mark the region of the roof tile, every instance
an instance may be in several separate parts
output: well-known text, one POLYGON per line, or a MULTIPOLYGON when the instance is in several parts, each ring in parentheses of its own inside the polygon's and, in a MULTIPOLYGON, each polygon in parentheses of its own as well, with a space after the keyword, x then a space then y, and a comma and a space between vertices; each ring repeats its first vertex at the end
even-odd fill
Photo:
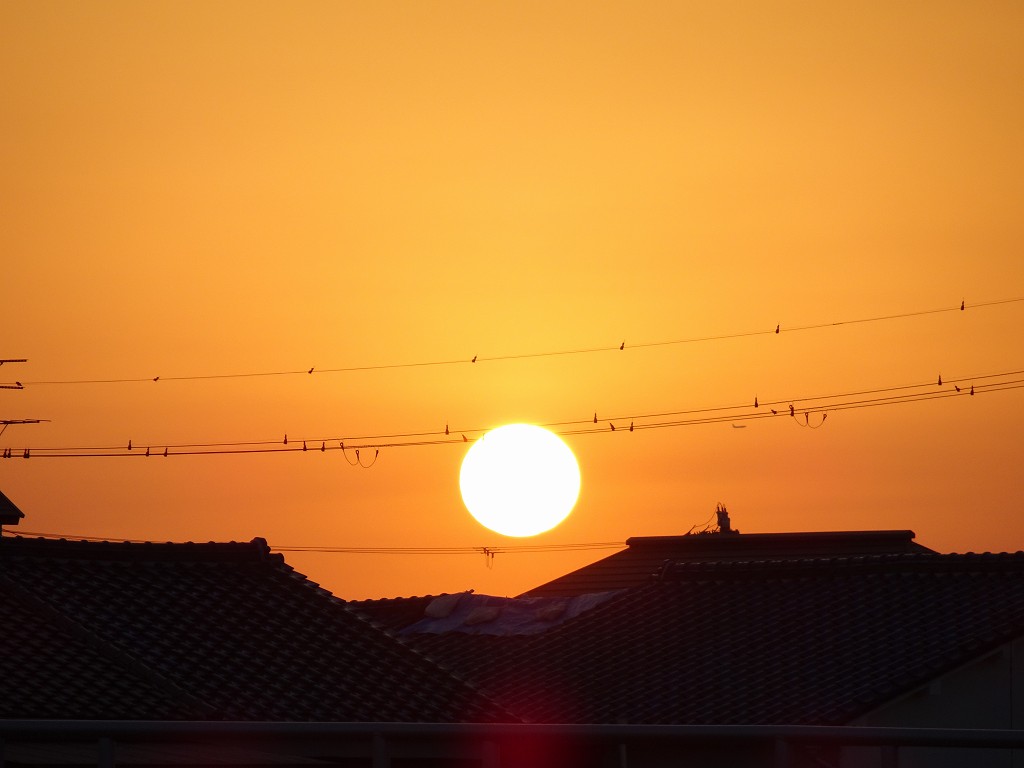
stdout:
POLYGON ((458 632, 403 636, 409 644, 471 680, 530 722, 730 723, 838 724, 1024 632, 1024 555, 942 555, 926 552, 785 560, 674 563, 665 569, 659 581, 624 591, 612 599, 547 632, 533 636, 484 638, 458 632))
MULTIPOLYGON (((70 626, 80 627, 108 663, 102 667, 96 657, 75 654, 74 674, 84 680, 91 669, 101 671, 94 687, 103 703, 94 705, 95 716, 106 716, 118 697, 117 686, 138 686, 145 691, 140 675, 182 691, 223 719, 347 721, 468 721, 513 719, 505 710, 440 668, 368 624, 333 596, 295 573, 259 539, 248 544, 124 544, 4 538, 0 543, 0 579, 8 587, 5 597, 19 592, 33 620, 19 624, 14 641, 22 655, 37 659, 46 657, 45 637, 35 631, 48 613, 70 626), (409 697, 416 691, 430 692, 427 697, 409 697)), ((154 690, 152 703, 136 717, 197 716, 197 710, 162 700, 154 690)), ((40 690, 57 687, 62 674, 59 667, 48 673, 40 661, 40 690)), ((9 716, 22 712, 14 701, 9 716)), ((76 705, 88 717, 88 707, 76 705)))

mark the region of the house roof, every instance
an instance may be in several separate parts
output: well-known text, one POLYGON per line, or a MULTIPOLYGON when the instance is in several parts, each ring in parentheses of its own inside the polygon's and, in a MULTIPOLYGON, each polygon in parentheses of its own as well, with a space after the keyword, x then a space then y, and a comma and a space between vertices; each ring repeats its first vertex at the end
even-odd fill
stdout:
POLYGON ((17 525, 24 516, 24 513, 4 494, 0 491, 0 525, 17 525))
POLYGON ((660 564, 656 577, 610 593, 506 599, 470 594, 345 603, 296 572, 260 538, 248 543, 142 544, 0 538, 0 598, 5 615, 5 653, 0 656, 0 718, 401 722, 511 722, 615 724, 842 724, 1024 634, 1024 554, 940 554, 928 551, 825 556, 795 554, 743 559, 674 558, 660 564))
POLYGON ((540 635, 476 635, 458 631, 412 634, 396 628, 403 641, 474 682, 528 722, 840 725, 977 657, 1024 633, 1024 553, 965 555, 911 553, 764 560, 674 561, 663 568, 658 579, 625 591, 540 635))
POLYGON ((332 595, 293 570, 259 538, 247 543, 171 544, 60 541, 20 538, 0 538, 0 596, 4 612, 5 653, 0 656, 0 675, 7 683, 0 694, 0 718, 181 719, 437 722, 515 721, 502 707, 356 615, 332 595))
POLYGON ((454 631, 471 634, 510 636, 529 635, 545 632, 584 613, 615 596, 617 591, 560 597, 527 597, 511 598, 477 594, 470 591, 436 596, 362 600, 349 603, 356 611, 370 620, 374 625, 401 635, 446 633, 454 631))
POLYGON ((627 541, 628 548, 527 591, 523 596, 563 596, 641 586, 651 582, 668 561, 679 560, 696 561, 769 560, 799 557, 834 557, 933 551, 914 541, 914 532, 907 530, 883 530, 879 531, 847 531, 741 534, 735 532, 672 536, 631 537, 627 541))

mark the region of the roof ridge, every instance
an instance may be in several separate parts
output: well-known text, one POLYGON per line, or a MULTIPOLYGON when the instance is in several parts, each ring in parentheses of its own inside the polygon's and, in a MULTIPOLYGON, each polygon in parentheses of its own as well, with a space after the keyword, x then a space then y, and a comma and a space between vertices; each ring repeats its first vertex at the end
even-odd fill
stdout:
POLYGON ((174 561, 262 561, 275 557, 270 552, 266 540, 258 537, 248 542, 213 542, 102 541, 79 539, 55 539, 40 537, 19 536, 0 537, 0 557, 42 557, 60 559, 81 559, 123 561, 141 560, 174 561))
POLYGON ((733 548, 738 545, 768 542, 842 542, 868 539, 881 540, 892 540, 910 542, 915 539, 915 532, 910 529, 864 529, 858 530, 798 531, 784 532, 766 532, 693 534, 638 536, 629 537, 626 542, 630 547, 641 546, 675 545, 684 544, 695 547, 711 547, 721 543, 733 548))
POLYGON ((1011 553, 939 553, 929 552, 893 553, 829 556, 810 556, 798 558, 767 558, 743 560, 732 559, 695 561, 683 559, 667 559, 659 573, 654 574, 655 579, 698 577, 709 574, 719 577, 765 576, 767 571, 771 575, 817 575, 866 570, 897 571, 959 572, 966 570, 1024 570, 1024 550, 1011 553))

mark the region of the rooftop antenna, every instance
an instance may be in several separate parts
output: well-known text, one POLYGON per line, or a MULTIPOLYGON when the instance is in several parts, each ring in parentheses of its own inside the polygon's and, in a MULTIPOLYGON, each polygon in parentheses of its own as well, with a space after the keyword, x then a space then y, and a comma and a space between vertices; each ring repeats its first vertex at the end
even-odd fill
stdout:
MULTIPOLYGON (((15 424, 34 424, 41 423, 49 420, 37 419, 0 419, 0 437, 8 426, 15 424)), ((0 389, 24 389, 23 385, 20 381, 16 381, 12 384, 0 384, 0 389)), ((22 363, 27 362, 27 359, 21 358, 6 358, 0 360, 0 367, 7 363, 22 363)))
POLYGON ((22 424, 36 424, 50 421, 47 419, 2 419, 0 422, 0 437, 8 426, 22 424))
MULTIPOLYGON (((17 381, 12 384, 0 384, 0 388, 5 389, 23 389, 24 387, 20 381, 17 381)), ((5 358, 7 359, 0 359, 0 366, 6 363, 23 363, 28 361, 25 359, 5 358)))

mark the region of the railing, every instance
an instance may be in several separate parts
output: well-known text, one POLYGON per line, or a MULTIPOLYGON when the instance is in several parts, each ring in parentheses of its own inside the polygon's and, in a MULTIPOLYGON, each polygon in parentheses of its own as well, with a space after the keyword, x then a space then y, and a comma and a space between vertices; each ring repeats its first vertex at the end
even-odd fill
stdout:
MULTIPOLYGON (((1024 748, 1024 731, 992 729, 953 729, 886 727, 754 725, 612 725, 233 722, 0 720, 0 768, 12 765, 90 765, 112 768, 119 763, 135 765, 290 765, 343 763, 388 768, 396 761, 410 766, 420 759, 437 762, 455 758, 487 768, 551 765, 613 765, 622 768, 642 768, 646 765, 699 765, 704 761, 786 768, 807 764, 828 765, 820 756, 808 764, 807 751, 873 747, 869 765, 890 768, 900 765, 901 751, 910 748, 1009 750, 1024 748)), ((996 763, 1008 764, 1008 758, 1001 757, 996 763)))

